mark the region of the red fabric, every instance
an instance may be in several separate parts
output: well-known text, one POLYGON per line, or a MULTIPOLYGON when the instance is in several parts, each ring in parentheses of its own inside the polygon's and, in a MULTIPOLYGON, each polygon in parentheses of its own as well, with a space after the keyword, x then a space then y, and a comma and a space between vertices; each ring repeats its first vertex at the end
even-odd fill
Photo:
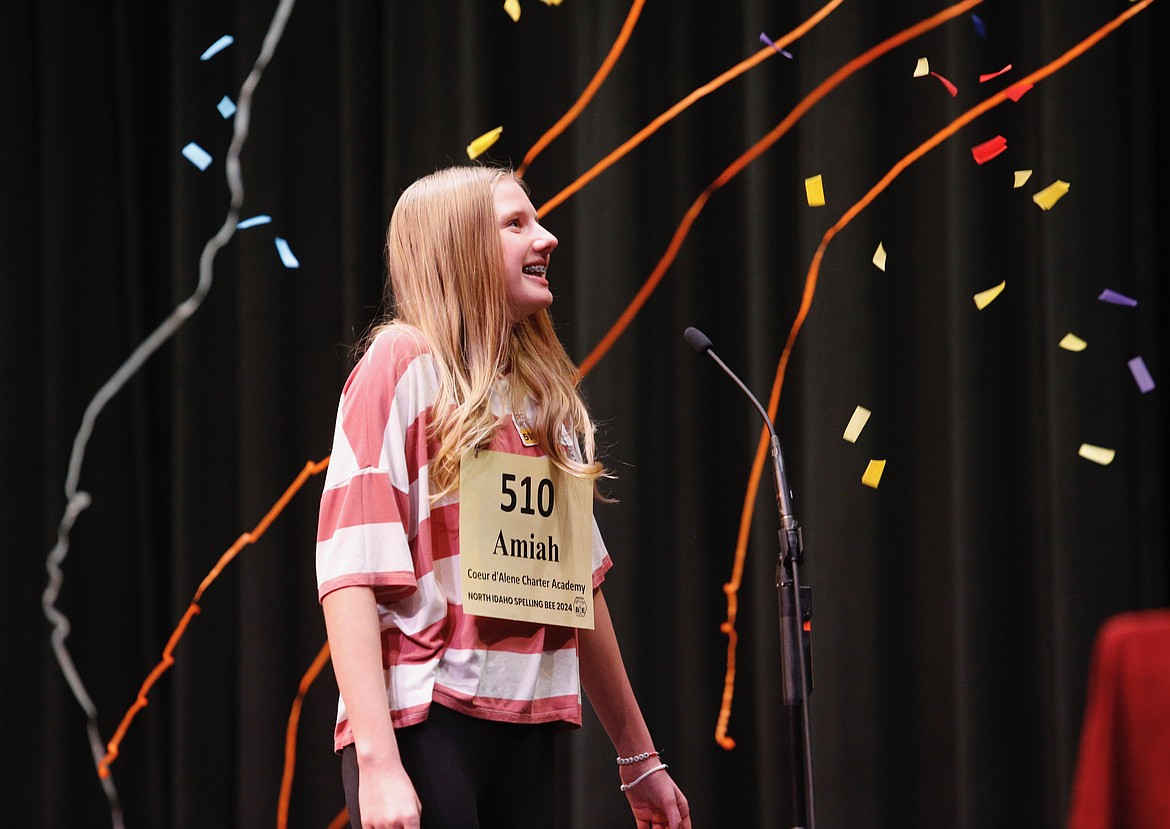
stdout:
POLYGON ((1106 621, 1097 635, 1091 662, 1084 720, 1070 810, 1069 829, 1165 829, 1170 826, 1170 609, 1120 614, 1106 621))

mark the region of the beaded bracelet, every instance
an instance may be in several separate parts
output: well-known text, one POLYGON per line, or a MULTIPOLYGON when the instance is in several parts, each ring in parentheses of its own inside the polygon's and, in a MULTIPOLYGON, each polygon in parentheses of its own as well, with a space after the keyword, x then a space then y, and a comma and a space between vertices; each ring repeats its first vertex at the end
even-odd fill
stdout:
POLYGON ((658 771, 667 769, 668 768, 667 764, 660 764, 644 772, 628 784, 622 784, 619 789, 623 793, 631 789, 641 782, 649 776, 658 771))
POLYGON ((617 757, 616 761, 619 766, 632 764, 640 762, 655 756, 659 756, 662 750, 655 750, 628 757, 617 757))

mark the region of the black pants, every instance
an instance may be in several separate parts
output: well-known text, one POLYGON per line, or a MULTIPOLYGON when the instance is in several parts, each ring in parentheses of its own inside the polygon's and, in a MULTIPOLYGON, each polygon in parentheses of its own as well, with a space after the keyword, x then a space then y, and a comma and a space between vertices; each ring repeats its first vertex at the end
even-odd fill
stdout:
MULTIPOLYGON (((432 703, 427 721, 395 731, 403 765, 422 804, 421 829, 548 829, 553 825, 555 812, 555 724, 521 725, 477 719, 432 703)), ((342 774, 351 826, 360 829, 361 824, 358 806, 358 767, 355 747, 351 744, 342 751, 342 774)))

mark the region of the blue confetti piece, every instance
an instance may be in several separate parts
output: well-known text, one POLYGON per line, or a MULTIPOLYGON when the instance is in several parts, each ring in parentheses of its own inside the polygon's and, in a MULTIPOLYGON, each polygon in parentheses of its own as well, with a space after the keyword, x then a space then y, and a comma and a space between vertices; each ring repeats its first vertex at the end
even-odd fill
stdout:
POLYGON ((986 26, 980 17, 976 14, 972 13, 971 17, 976 35, 982 38, 986 38, 986 26))
POLYGON ((1137 300, 1121 294, 1110 289, 1105 289, 1098 297, 1099 300, 1113 304, 1131 307, 1136 307, 1138 303, 1137 300))
POLYGON ((762 43, 771 47, 788 59, 793 59, 793 55, 784 49, 779 47, 763 32, 761 32, 759 38, 762 43))
POLYGON ((1128 366, 1140 390, 1143 394, 1147 393, 1155 388, 1155 383, 1141 355, 1128 361, 1128 366))
POLYGON ((294 255, 285 239, 280 237, 275 237, 275 243, 281 259, 286 268, 298 268, 300 263, 294 255))
POLYGON ((218 110, 224 119, 228 119, 235 114, 237 108, 234 102, 229 97, 225 95, 217 105, 218 110))
POLYGON ((200 58, 201 61, 206 61, 234 42, 234 38, 230 35, 225 35, 220 38, 203 52, 200 58))
POLYGON ((271 216, 265 214, 261 214, 239 222, 237 224, 237 229, 245 229, 260 225, 267 224, 272 221, 271 216))
POLYGON ((182 155, 190 161, 195 166, 202 171, 206 170, 212 161, 212 156, 201 147, 194 142, 189 142, 182 150, 182 155))

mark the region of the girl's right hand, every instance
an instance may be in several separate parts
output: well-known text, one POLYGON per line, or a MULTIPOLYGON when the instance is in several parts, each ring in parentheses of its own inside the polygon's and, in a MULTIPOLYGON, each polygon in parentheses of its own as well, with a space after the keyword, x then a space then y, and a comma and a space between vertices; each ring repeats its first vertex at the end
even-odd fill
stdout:
POLYGON ((359 777, 359 808, 362 829, 420 829, 421 804, 411 781, 403 768, 399 764, 396 769, 379 774, 366 774, 359 777))

